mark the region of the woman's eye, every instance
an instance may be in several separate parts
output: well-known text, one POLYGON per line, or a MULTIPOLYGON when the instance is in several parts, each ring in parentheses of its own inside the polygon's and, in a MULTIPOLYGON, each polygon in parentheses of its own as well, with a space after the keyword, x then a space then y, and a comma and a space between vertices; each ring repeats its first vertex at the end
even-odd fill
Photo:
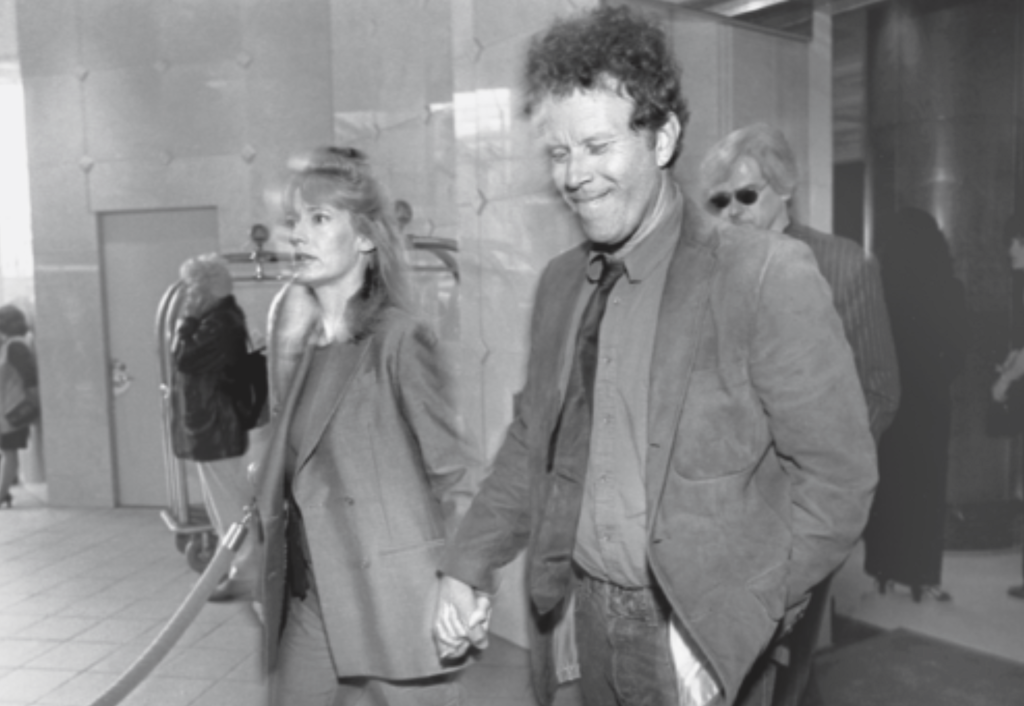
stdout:
POLYGON ((326 223, 330 220, 327 214, 317 213, 312 215, 312 222, 316 225, 322 225, 326 223))

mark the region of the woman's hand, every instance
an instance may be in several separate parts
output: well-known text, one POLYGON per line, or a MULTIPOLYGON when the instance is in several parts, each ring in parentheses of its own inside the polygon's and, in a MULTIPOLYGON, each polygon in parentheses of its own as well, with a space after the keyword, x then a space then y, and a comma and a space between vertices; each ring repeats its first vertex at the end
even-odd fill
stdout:
POLYGON ((1001 374, 1015 365, 1021 349, 1010 350, 1005 360, 996 366, 996 371, 1001 374))
POLYGON ((1005 360, 995 368, 999 375, 992 389, 992 397, 996 402, 1003 403, 1007 401, 1009 389, 1015 381, 1024 375, 1024 358, 1021 354, 1022 349, 1016 349, 1009 352, 1005 360))
POLYGON ((1005 376, 1001 376, 993 386, 992 391, 993 400, 998 403, 1005 403, 1008 398, 1008 391, 1010 385, 1005 376))

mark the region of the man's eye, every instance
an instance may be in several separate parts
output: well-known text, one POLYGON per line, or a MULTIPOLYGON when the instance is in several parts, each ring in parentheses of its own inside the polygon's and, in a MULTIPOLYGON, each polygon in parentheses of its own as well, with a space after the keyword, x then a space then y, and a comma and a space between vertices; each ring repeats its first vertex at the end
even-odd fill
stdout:
POLYGON ((602 143, 592 143, 588 145, 588 149, 591 154, 602 154, 606 152, 609 147, 609 143, 604 142, 602 143))
POLYGON ((551 162, 556 163, 562 163, 566 161, 568 157, 568 151, 559 149, 550 151, 548 155, 551 162))

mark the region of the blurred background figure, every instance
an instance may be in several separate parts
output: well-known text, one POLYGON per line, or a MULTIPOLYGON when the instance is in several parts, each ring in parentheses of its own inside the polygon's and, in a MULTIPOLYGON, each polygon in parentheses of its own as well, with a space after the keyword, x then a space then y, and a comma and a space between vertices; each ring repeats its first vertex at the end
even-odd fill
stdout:
POLYGON ((0 504, 0 508, 12 506, 11 487, 19 482, 19 451, 27 447, 31 426, 39 417, 38 377, 35 358, 30 342, 26 339, 29 329, 25 315, 15 306, 9 304, 0 307, 0 411, 0 504))
POLYGON ((260 508, 266 523, 265 561, 259 591, 272 705, 303 706, 315 704, 461 704, 461 688, 451 673, 462 664, 439 661, 428 624, 437 600, 439 559, 471 497, 472 466, 478 463, 462 432, 453 383, 435 333, 413 313, 405 255, 391 203, 362 152, 351 148, 323 147, 293 160, 282 202, 296 273, 272 305, 269 331, 272 395, 276 403, 268 455, 259 470, 260 508))
MULTIPOLYGON (((781 131, 761 122, 737 129, 711 147, 700 167, 706 209, 736 224, 782 233, 808 244, 815 257, 818 267, 831 289, 834 304, 851 347, 859 379, 867 403, 871 432, 876 442, 893 421, 900 399, 899 373, 878 263, 851 240, 815 230, 796 220, 794 198, 799 174, 790 145, 781 131)), ((831 579, 827 579, 814 588, 808 608, 787 639, 788 659, 786 667, 779 670, 773 698, 774 706, 798 706, 810 682, 813 657, 829 601, 831 579)))
MULTIPOLYGON (((1006 358, 997 368, 998 376, 992 388, 992 399, 998 403, 1008 403, 1011 389, 1024 374, 1024 349, 1018 348, 1010 351, 1006 358)), ((1024 272, 1024 216, 1015 213, 1005 222, 1004 235, 1008 250, 1010 268, 1016 273, 1024 272)), ((1024 584, 1011 587, 1008 592, 1013 598, 1024 599, 1024 584)), ((1014 435, 1024 434, 1024 426, 1013 430, 1014 435)), ((1017 389, 1014 393, 1019 394, 1021 390, 1017 389)), ((1022 563, 1024 563, 1024 553, 1022 553, 1022 563)))
POLYGON ((915 602, 927 598, 947 602, 952 596, 941 587, 951 410, 950 385, 963 368, 967 341, 966 303, 963 285, 954 276, 949 245, 933 217, 921 209, 909 208, 899 212, 880 233, 882 277, 894 337, 902 387, 901 403, 891 427, 883 434, 879 448, 879 486, 865 534, 865 571, 875 579, 879 591, 884 593, 897 583, 909 586, 915 602))
MULTIPOLYGON (((223 538, 230 525, 241 517, 245 506, 253 501, 254 493, 245 474, 242 458, 248 447, 248 434, 232 397, 233 370, 238 369, 247 353, 247 332, 245 316, 232 294, 233 282, 226 261, 212 253, 189 259, 181 266, 180 275, 185 287, 183 314, 179 319, 172 347, 175 370, 172 387, 172 439, 176 456, 196 462, 206 507, 218 535, 223 538)), ((251 595, 254 583, 253 540, 248 539, 239 550, 229 573, 211 596, 210 601, 236 600, 251 595)))

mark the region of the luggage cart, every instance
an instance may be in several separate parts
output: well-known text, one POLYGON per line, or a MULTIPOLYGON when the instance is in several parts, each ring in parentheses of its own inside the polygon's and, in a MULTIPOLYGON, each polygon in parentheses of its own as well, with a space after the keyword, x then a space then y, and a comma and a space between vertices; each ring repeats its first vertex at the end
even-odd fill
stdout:
MULTIPOLYGON (((161 299, 156 316, 156 339, 159 364, 161 403, 163 426, 163 452, 169 506, 161 511, 161 518, 174 537, 177 550, 185 554, 188 565, 198 573, 202 573, 215 554, 218 543, 218 536, 203 505, 190 505, 187 481, 187 461, 176 457, 173 452, 171 417, 171 397, 175 372, 172 351, 173 336, 183 297, 184 284, 179 280, 168 288, 161 299)), ((233 282, 253 282, 280 285, 286 276, 279 263, 288 258, 265 247, 270 234, 265 226, 258 224, 251 228, 250 233, 253 249, 246 252, 221 254, 229 264, 253 266, 248 273, 232 272, 233 282)))

